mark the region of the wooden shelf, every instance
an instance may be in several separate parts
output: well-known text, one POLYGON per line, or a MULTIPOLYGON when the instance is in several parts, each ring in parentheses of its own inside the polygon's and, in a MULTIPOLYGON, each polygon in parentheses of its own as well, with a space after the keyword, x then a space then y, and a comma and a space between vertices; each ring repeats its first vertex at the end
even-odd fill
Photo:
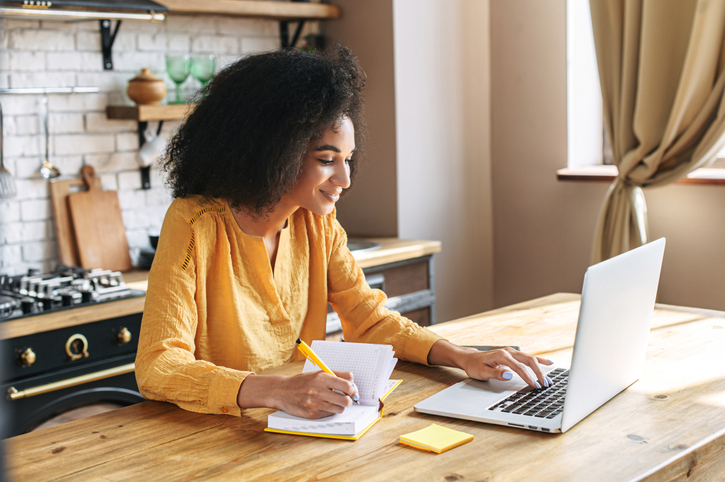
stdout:
POLYGON ((170 104, 168 105, 146 105, 124 106, 107 106, 106 113, 108 119, 125 120, 133 120, 141 122, 151 121, 174 120, 183 119, 187 117, 196 106, 196 104, 170 104))
POLYGON ((230 0, 157 0, 169 8, 169 13, 193 13, 220 14, 291 21, 298 20, 317 20, 336 19, 340 17, 340 10, 338 6, 316 3, 311 3, 276 1, 230 0))

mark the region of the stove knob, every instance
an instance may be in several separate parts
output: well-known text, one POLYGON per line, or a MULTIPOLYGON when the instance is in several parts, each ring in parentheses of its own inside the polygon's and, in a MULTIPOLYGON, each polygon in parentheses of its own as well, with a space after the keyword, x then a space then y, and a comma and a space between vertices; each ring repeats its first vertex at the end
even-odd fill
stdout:
POLYGON ((53 306, 53 299, 51 298, 42 298, 41 302, 42 302, 43 311, 44 310, 51 310, 53 306))
POLYGON ((89 290, 82 290, 81 293, 82 302, 85 303, 91 302, 93 299, 93 291, 89 290))
POLYGON ((29 314, 35 312, 35 301, 29 298, 26 298, 21 301, 21 307, 23 314, 29 314))
POLYGON ((132 338, 132 335, 130 331, 125 327, 123 327, 116 335, 116 342, 119 344, 126 344, 130 342, 132 338))
POLYGON ((36 359, 36 355, 31 348, 28 348, 22 352, 19 357, 19 361, 21 365, 26 366, 30 366, 35 363, 36 359))
POLYGON ((73 304, 73 295, 70 293, 64 293, 61 295, 62 301, 62 306, 72 306, 73 304))

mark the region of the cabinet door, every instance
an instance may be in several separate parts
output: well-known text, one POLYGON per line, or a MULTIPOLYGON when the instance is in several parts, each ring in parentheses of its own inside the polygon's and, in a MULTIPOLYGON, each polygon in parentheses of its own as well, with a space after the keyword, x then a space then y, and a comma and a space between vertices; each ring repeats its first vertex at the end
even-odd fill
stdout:
POLYGON ((432 307, 426 307, 420 309, 406 312, 401 314, 407 318, 422 326, 431 326, 431 313, 432 307))

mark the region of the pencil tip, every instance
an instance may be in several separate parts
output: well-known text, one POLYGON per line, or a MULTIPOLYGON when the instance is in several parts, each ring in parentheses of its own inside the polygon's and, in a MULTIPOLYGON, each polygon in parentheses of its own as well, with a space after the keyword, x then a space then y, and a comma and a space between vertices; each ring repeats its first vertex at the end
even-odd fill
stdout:
POLYGON ((302 342, 301 338, 298 338, 296 341, 297 344, 300 344, 302 342))

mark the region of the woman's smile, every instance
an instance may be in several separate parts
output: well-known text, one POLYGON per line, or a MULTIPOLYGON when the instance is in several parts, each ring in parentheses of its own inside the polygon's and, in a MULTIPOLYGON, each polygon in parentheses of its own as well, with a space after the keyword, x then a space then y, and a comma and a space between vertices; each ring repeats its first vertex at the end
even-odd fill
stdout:
POLYGON ((339 200, 342 190, 332 193, 334 192, 330 192, 322 190, 320 191, 329 198, 332 202, 336 202, 339 200))
POLYGON ((353 123, 347 117, 343 117, 340 121, 338 126, 328 129, 322 137, 312 142, 303 162, 303 173, 292 192, 283 198, 283 203, 297 207, 302 207, 316 214, 326 215, 331 213, 344 190, 350 186, 350 165, 355 148, 355 133, 353 123))

